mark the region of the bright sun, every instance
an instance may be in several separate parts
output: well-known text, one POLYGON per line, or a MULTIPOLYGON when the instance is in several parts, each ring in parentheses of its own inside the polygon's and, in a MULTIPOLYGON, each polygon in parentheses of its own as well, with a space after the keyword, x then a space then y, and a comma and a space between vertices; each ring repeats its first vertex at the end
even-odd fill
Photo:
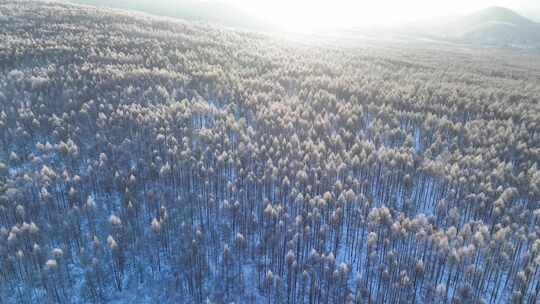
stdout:
MULTIPOLYGON (((297 32, 312 32, 324 28, 343 27, 353 25, 356 19, 362 15, 359 10, 360 6, 353 1, 348 1, 338 0, 334 1, 322 0, 298 0, 294 1, 288 0, 276 0, 272 1, 256 0, 238 0, 246 10, 262 18, 271 23, 279 26, 288 31, 297 32)), ((372 4, 363 4, 363 9, 373 10, 372 4)))
POLYGON ((510 6, 518 0, 477 0, 473 1, 467 0, 441 1, 431 0, 230 0, 236 3, 250 13, 272 24, 280 26, 284 30, 294 32, 313 32, 324 29, 340 28, 365 25, 394 25, 442 16, 467 13, 490 5, 497 5, 510 6))

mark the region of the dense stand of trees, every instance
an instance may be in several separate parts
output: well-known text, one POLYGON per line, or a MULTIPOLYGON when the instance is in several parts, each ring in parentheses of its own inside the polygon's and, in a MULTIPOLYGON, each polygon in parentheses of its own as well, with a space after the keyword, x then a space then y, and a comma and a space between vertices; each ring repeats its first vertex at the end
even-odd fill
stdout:
POLYGON ((536 303, 540 301, 540 167, 540 65, 528 56, 488 50, 430 49, 411 46, 350 48, 318 46, 314 43, 294 43, 265 36, 58 3, 1 1, 0 10, 0 302, 105 302, 117 298, 184 303, 536 303))

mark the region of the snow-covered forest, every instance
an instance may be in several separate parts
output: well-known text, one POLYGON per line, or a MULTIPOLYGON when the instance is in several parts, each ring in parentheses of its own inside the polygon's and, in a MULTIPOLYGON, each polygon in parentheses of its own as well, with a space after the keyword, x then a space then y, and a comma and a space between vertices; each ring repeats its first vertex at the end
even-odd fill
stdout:
POLYGON ((0 0, 0 303, 532 303, 540 302, 540 57, 498 50, 372 42, 346 46, 300 41, 118 11, 49 2, 0 0))

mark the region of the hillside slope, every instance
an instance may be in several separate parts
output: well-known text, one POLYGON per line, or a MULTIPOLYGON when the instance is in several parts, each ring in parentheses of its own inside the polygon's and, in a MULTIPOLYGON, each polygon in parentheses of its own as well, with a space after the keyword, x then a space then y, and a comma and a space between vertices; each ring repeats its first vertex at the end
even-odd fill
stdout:
POLYGON ((0 2, 0 297, 1 303, 443 303, 537 303, 539 298, 540 232, 540 60, 531 55, 500 50, 375 42, 357 47, 306 41, 295 41, 214 26, 52 1, 4 0, 0 2))

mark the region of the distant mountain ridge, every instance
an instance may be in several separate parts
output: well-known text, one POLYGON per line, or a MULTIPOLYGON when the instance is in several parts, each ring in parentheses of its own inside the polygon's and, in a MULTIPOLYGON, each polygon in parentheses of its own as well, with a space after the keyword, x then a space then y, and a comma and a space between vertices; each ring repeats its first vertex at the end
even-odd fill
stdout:
POLYGON ((461 17, 440 26, 436 31, 440 36, 448 39, 475 44, 484 45, 507 46, 525 48, 531 48, 540 47, 540 24, 528 19, 509 9, 501 7, 490 7, 474 13, 467 16, 461 17))
MULTIPOLYGON (((397 30, 398 35, 404 33, 409 37, 417 37, 440 40, 447 42, 463 43, 482 46, 509 47, 524 49, 540 49, 540 23, 531 20, 510 9, 497 6, 492 6, 466 16, 438 18, 434 20, 409 25, 397 30)), ((140 11, 157 15, 215 24, 221 26, 258 31, 272 31, 279 30, 279 26, 274 24, 268 24, 244 11, 240 8, 224 0, 209 1, 195 0, 65 0, 75 3, 140 11)), ((368 30, 361 29, 360 31, 378 38, 381 34, 369 27, 368 30)), ((396 29, 387 30, 383 28, 378 30, 387 33, 396 34, 396 29)), ((356 27, 353 31, 359 31, 356 27)))
POLYGON ((78 0, 65 0, 68 2, 89 5, 140 11, 143 12, 161 16, 177 18, 193 21, 197 21, 235 28, 253 30, 268 30, 271 26, 252 16, 233 4, 223 1, 178 0, 78 0))

